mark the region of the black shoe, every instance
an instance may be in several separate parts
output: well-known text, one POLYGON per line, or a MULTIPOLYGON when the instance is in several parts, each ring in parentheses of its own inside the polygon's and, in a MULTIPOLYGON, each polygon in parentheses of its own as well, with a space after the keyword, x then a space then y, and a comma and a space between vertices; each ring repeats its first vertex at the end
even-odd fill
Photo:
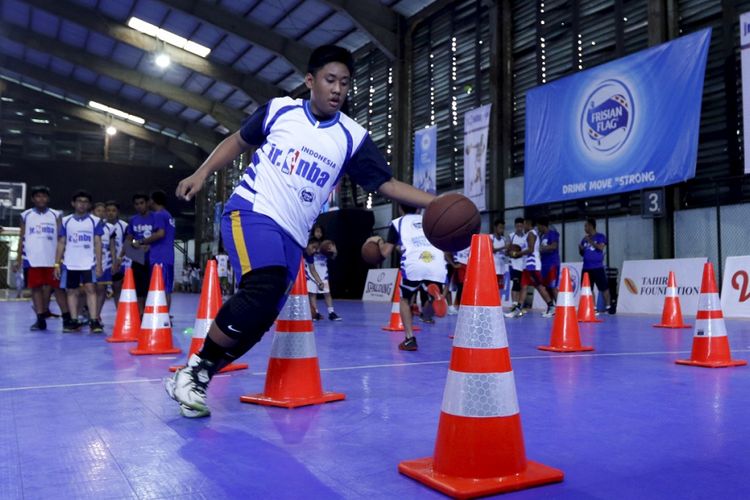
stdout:
POLYGON ((334 312, 330 312, 328 316, 328 319, 331 321, 342 321, 342 318, 339 316, 334 312))
POLYGON ((416 351, 418 347, 417 342, 415 337, 411 337, 406 339, 398 346, 400 350, 411 351, 416 351))
POLYGON ((31 325, 30 330, 33 331, 43 331, 47 329, 47 325, 45 320, 38 320, 33 324, 31 325))
POLYGON ((93 333, 101 333, 104 331, 103 326, 101 322, 97 320, 92 320, 89 322, 90 332, 93 333))
POLYGON ((615 306, 610 306, 607 310, 608 314, 611 315, 615 315, 616 313, 616 311, 615 306))
POLYGON ((42 314, 44 314, 45 319, 50 318, 58 318, 61 316, 58 314, 53 313, 49 310, 42 314))
POLYGON ((323 319, 322 315, 318 312, 316 312, 313 316, 313 318, 311 318, 315 321, 318 321, 323 319))
POLYGON ((83 325, 76 320, 71 319, 71 320, 63 322, 63 332, 77 332, 81 327, 83 325))

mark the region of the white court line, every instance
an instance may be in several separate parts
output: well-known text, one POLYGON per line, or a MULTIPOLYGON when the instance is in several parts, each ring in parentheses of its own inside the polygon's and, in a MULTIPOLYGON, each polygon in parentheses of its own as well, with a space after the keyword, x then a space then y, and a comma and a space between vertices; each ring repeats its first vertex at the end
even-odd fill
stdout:
MULTIPOLYGON (((542 359, 556 359, 580 357, 610 357, 643 356, 690 353, 692 351, 654 351, 650 352, 616 353, 574 353, 550 355, 520 356, 511 356, 511 360, 542 359)), ((159 382, 164 378, 156 379, 139 379, 62 384, 16 387, 0 388, 0 393, 41 389, 66 388, 106 385, 118 385, 159 382)), ((388 368, 442 364, 448 364, 449 360, 409 363, 400 363, 369 365, 363 365, 344 367, 320 368, 321 372, 345 371, 378 368, 388 368)), ((225 373, 217 375, 214 378, 226 378, 234 375, 225 373)), ((750 352, 750 349, 733 349, 732 352, 750 352)), ((251 375, 265 375, 267 372, 252 372, 251 375)))

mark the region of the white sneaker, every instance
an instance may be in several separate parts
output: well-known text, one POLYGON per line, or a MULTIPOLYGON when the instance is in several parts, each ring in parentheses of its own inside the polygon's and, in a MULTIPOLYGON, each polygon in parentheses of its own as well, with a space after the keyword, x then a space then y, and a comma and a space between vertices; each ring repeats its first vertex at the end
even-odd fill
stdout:
POLYGON ((548 307, 546 312, 542 314, 542 317, 547 318, 553 317, 555 314, 555 306, 553 305, 548 307))
POLYGON ((515 318, 519 317, 524 314, 523 313, 519 306, 515 305, 511 310, 506 313, 504 313, 504 317, 509 318, 515 318))
POLYGON ((184 416, 191 418, 206 416, 211 413, 207 404, 206 389, 212 375, 213 364, 200 358, 197 354, 193 354, 189 359, 186 367, 176 371, 173 377, 165 379, 165 389, 170 397, 181 404, 181 411, 184 416))
POLYGON ((458 310, 455 308, 456 307, 452 305, 448 307, 447 313, 449 316, 456 315, 458 314, 458 310))

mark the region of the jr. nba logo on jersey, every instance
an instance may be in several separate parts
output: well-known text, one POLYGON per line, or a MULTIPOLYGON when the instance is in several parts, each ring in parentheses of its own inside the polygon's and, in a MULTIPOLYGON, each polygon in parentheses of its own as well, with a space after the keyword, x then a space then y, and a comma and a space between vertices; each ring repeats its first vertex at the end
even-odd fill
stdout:
POLYGON ((287 154, 282 166, 282 172, 288 174, 293 173, 297 165, 300 155, 300 151, 295 149, 290 149, 287 154))
POLYGON ((586 100, 580 118, 580 136, 585 147, 599 156, 610 156, 620 150, 627 141, 632 131, 635 111, 632 94, 624 83, 615 79, 609 79, 600 83, 586 100))

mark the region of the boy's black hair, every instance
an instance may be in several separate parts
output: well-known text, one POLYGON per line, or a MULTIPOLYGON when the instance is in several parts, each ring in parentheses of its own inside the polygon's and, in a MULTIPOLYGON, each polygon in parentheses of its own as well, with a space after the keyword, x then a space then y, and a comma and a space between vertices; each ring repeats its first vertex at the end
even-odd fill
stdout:
POLYGON ((105 207, 106 207, 106 204, 103 202, 97 202, 93 204, 93 207, 96 208, 100 206, 105 207))
POLYGON ((30 196, 32 197, 36 195, 38 193, 43 193, 49 196, 51 195, 49 187, 43 185, 36 185, 38 186, 33 186, 30 191, 30 196))
POLYGON ((417 207, 415 207, 401 203, 400 207, 405 214, 413 214, 417 212, 417 207))
POLYGON ((493 227, 495 227, 499 224, 501 224, 505 225, 505 221, 501 219, 495 219, 493 223, 493 227))
POLYGON ((537 225, 542 225, 548 227, 549 225, 549 218, 545 216, 544 217, 540 217, 537 221, 537 225))
POLYGON ((351 52, 345 48, 334 45, 322 45, 313 50, 308 62, 307 72, 315 75, 317 71, 329 63, 334 62, 338 62, 344 64, 348 69, 352 78, 354 74, 354 61, 351 52))
POLYGON ((310 236, 308 240, 307 245, 309 245, 313 243, 319 243, 321 242, 319 239, 312 236, 310 236))
POLYGON ((141 199, 146 201, 146 203, 149 199, 148 195, 147 195, 144 193, 137 193, 132 196, 132 202, 134 202, 141 199))
POLYGON ((596 229, 596 219, 592 218, 587 218, 586 221, 588 223, 592 226, 593 229, 596 229))
POLYGON ((92 200, 92 196, 88 191, 82 190, 77 190, 73 195, 71 199, 71 201, 76 201, 76 199, 81 198, 86 198, 90 203, 92 200))
POLYGON ((165 206, 167 201, 167 196, 165 192, 161 190, 156 190, 151 193, 151 200, 155 203, 161 206, 165 206))
POLYGON ((515 219, 514 224, 519 224, 519 223, 523 224, 524 222, 524 218, 522 217, 518 217, 516 218, 515 219))
POLYGON ((118 202, 114 200, 109 200, 105 202, 105 207, 112 206, 116 207, 119 211, 120 210, 120 206, 118 202))

